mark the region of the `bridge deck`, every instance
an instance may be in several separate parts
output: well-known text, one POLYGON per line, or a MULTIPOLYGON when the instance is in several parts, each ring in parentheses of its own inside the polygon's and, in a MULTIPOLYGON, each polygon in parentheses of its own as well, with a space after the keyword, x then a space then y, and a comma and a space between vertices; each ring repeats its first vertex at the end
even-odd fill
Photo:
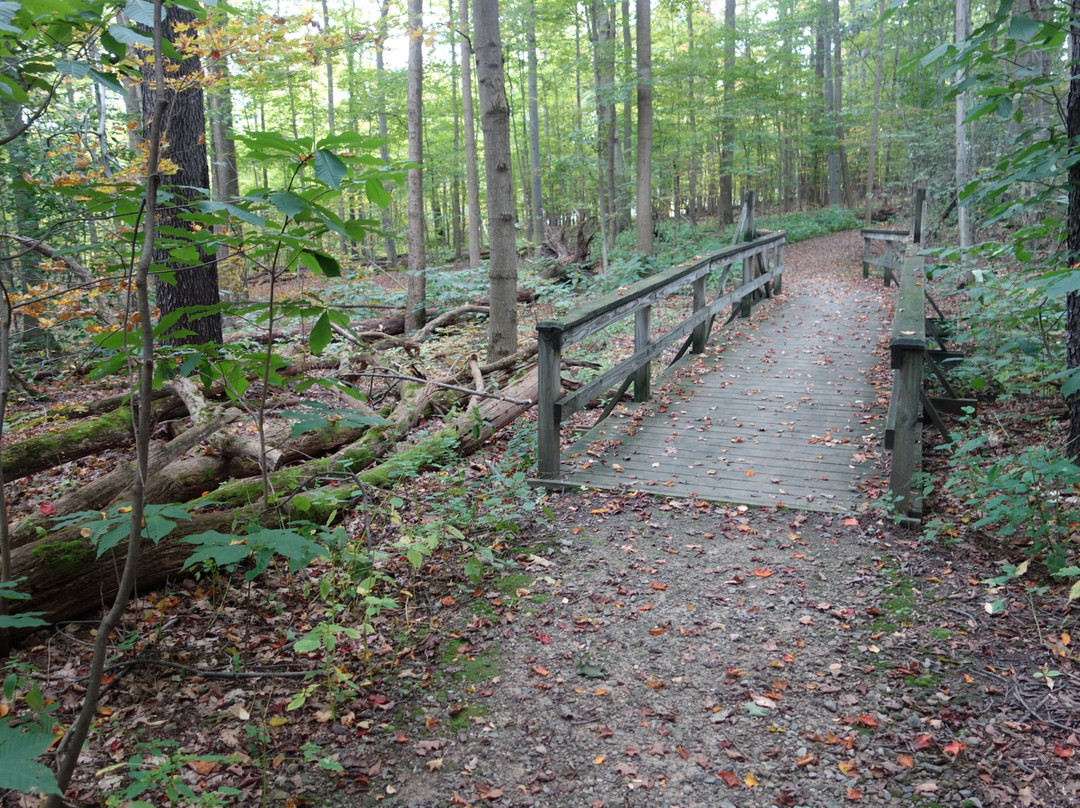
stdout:
POLYGON ((883 301, 873 281, 858 281, 854 269, 835 270, 828 276, 800 268, 798 244, 786 254, 785 296, 764 303, 755 313, 751 325, 736 323, 712 338, 705 353, 667 372, 652 401, 641 406, 622 406, 564 453, 563 474, 570 484, 603 489, 621 488, 750 505, 780 505, 809 510, 846 512, 859 509, 880 485, 874 460, 879 457, 884 408, 875 405, 877 395, 869 377, 881 359, 874 353, 887 320, 883 301))

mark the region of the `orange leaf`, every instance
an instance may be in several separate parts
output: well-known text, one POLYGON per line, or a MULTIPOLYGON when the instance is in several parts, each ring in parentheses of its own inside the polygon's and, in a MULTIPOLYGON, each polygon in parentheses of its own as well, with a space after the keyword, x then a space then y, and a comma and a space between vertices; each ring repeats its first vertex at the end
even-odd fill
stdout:
POLYGON ((954 740, 943 747, 943 751, 947 754, 954 756, 958 756, 960 752, 966 749, 966 745, 955 740, 954 740))
POLYGON ((898 761, 901 766, 905 768, 914 768, 914 762, 912 756, 908 755, 898 755, 898 761))
POLYGON ((1067 758, 1072 757, 1075 753, 1075 749, 1065 747, 1059 743, 1055 743, 1053 754, 1061 758, 1067 758))
POLYGON ((540 676, 545 677, 550 675, 550 673, 545 667, 537 665, 532 667, 533 672, 540 676))
POLYGON ((756 474, 756 472, 752 470, 747 470, 744 474, 748 477, 754 477, 756 474))
POLYGON ((811 753, 801 757, 796 760, 796 767, 801 768, 816 764, 819 760, 819 756, 815 753, 811 753))
POLYGON ((653 607, 654 603, 648 603, 638 607, 637 610, 642 612, 646 612, 650 611, 653 607))
POLYGON ((606 756, 601 755, 594 758, 593 763, 598 766, 603 764, 606 759, 606 756))
POLYGON ((195 759, 187 761, 187 766, 201 776, 207 776, 221 766, 218 761, 212 761, 195 759))
POLYGON ((933 739, 932 734, 923 734, 916 737, 911 745, 915 751, 919 751, 932 745, 933 739))
POLYGON ((770 577, 773 573, 772 569, 766 568, 754 568, 754 575, 761 578, 765 578, 770 577))
POLYGON ((741 781, 733 771, 719 771, 718 775, 729 787, 734 788, 738 787, 741 781))
POLYGON ((863 725, 867 727, 874 727, 879 726, 879 722, 872 716, 863 714, 858 717, 858 723, 863 725))
POLYGON ((847 787, 846 792, 846 798, 851 801, 858 801, 862 799, 862 792, 858 789, 851 787, 847 787))
POLYGON ((859 522, 857 518, 850 517, 843 520, 843 524, 846 526, 858 526, 859 522))
POLYGON ((659 591, 665 591, 668 587, 667 585, 658 583, 653 581, 650 585, 652 589, 659 591))
POLYGON ((856 776, 857 765, 854 759, 840 761, 838 764, 838 768, 845 776, 852 777, 856 776))

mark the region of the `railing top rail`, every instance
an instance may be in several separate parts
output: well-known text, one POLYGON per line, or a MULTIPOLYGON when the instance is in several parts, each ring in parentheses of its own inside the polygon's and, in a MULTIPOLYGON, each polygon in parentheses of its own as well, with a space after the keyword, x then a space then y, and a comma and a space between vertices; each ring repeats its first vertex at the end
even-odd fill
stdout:
POLYGON ((665 296, 675 290, 707 274, 717 265, 726 265, 761 252, 776 244, 784 242, 785 231, 776 231, 747 242, 743 242, 720 250, 691 265, 674 267, 572 309, 563 320, 542 322, 537 325, 538 331, 561 331, 564 335, 564 344, 569 344, 665 296), (593 329, 590 324, 602 318, 604 323, 593 329))
POLYGON ((887 238, 891 237, 898 238, 906 238, 910 235, 910 231, 906 229, 876 228, 862 228, 860 231, 863 237, 874 238, 887 238))
POLYGON ((922 351, 926 344, 925 319, 925 283, 924 260, 920 257, 911 257, 906 260, 903 266, 892 329, 890 345, 894 368, 898 366, 898 353, 908 350, 922 351))

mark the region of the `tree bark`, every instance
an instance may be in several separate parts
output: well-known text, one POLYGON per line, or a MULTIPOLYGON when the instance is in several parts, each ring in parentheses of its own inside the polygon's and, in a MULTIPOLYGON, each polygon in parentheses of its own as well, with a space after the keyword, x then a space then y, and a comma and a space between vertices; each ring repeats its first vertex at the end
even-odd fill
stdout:
MULTIPOLYGON (((475 122, 473 98, 472 65, 474 54, 470 41, 466 38, 464 44, 462 59, 462 89, 466 176, 469 265, 472 269, 479 267, 481 259, 480 210, 478 160, 475 132, 475 122)), ((460 0, 460 24, 462 33, 470 31, 469 0, 460 0)))
MULTIPOLYGON (((380 155, 384 164, 389 164, 390 160, 385 91, 385 71, 383 50, 387 35, 387 21, 390 0, 381 0, 379 9, 378 38, 375 49, 376 57, 376 84, 378 96, 378 123, 380 143, 380 155)), ((381 227, 385 235, 385 247, 388 266, 392 268, 397 265, 396 241, 393 235, 393 225, 391 209, 389 207, 381 210, 381 227)))
POLYGON ((424 322, 426 291, 426 266, 422 163, 423 159, 423 119, 422 100, 423 64, 423 41, 422 0, 409 0, 409 31, 407 89, 408 159, 415 165, 408 170, 408 235, 409 241, 406 316, 406 330, 411 332, 421 327, 424 322))
MULTIPOLYGON (((1069 10, 1070 30, 1070 88, 1067 99, 1066 122, 1068 139, 1075 151, 1080 143, 1080 0, 1070 0, 1069 10)), ((1080 162, 1073 162, 1068 171, 1069 199, 1067 217, 1067 234, 1068 266, 1075 266, 1080 260, 1080 162)), ((1080 372, 1080 293, 1073 291, 1068 294, 1066 301, 1066 367, 1075 372, 1080 372)), ((1080 460, 1080 393, 1074 393, 1067 399, 1070 415, 1070 421, 1066 447, 1066 454, 1075 461, 1080 460)))
POLYGON ((875 185, 875 177, 877 148, 880 114, 880 101, 882 78, 884 42, 884 17, 886 9, 886 0, 879 0, 877 42, 873 96, 873 109, 868 150, 864 224, 868 228, 871 223, 875 185))
POLYGON ((543 242, 545 222, 542 197, 542 173, 540 147, 540 132, 538 90, 538 72, 536 46, 536 13, 534 0, 530 0, 526 14, 526 33, 528 66, 529 144, 531 218, 531 239, 537 247, 543 242))
MULTIPOLYGON (((956 94, 955 107, 955 156, 956 168, 955 172, 957 203, 958 245, 962 251, 972 246, 972 237, 969 210, 965 201, 959 198, 969 178, 968 157, 968 137, 966 119, 966 92, 960 92, 956 94)), ((956 0, 955 37, 958 46, 970 36, 971 22, 970 0, 956 0)), ((956 80, 958 84, 964 81, 967 72, 962 69, 957 72, 956 80)))
POLYGON ((653 255, 652 173, 653 127, 653 98, 651 60, 651 8, 649 0, 636 0, 637 68, 637 104, 638 110, 637 141, 636 203, 637 207, 636 240, 637 252, 642 255, 653 255))
POLYGON ((489 362, 517 351, 517 259, 509 124, 510 112, 506 93, 499 16, 498 0, 476 0, 474 17, 474 33, 484 145, 489 227, 491 246, 489 274, 490 304, 488 354, 489 362))
POLYGON ((723 108, 727 118, 722 125, 721 148, 721 173, 719 187, 719 221, 721 226, 734 223, 733 208, 734 197, 733 186, 733 164, 735 137, 733 120, 734 92, 734 76, 736 61, 736 0, 725 0, 724 33, 724 49, 723 108))
MULTIPOLYGON (((177 72, 169 72, 165 89, 157 87, 151 73, 144 78, 142 98, 144 122, 147 132, 152 124, 156 101, 160 92, 167 93, 168 105, 163 123, 165 146, 162 156, 177 166, 178 171, 169 178, 172 203, 160 208, 157 225, 188 232, 193 226, 181 218, 196 200, 205 198, 210 185, 205 134, 205 121, 200 58, 189 56, 179 63, 177 72)), ((169 255, 171 244, 160 238, 154 252, 154 262, 172 270, 175 283, 157 274, 156 301, 161 318, 189 307, 216 306, 220 302, 216 256, 199 249, 199 260, 195 265, 180 264, 169 255)), ((184 314, 167 334, 168 341, 174 344, 223 343, 221 313, 217 312, 196 318, 184 314)), ((164 32, 167 39, 175 42, 177 28, 192 36, 187 27, 197 19, 192 12, 180 6, 170 7, 164 32)))

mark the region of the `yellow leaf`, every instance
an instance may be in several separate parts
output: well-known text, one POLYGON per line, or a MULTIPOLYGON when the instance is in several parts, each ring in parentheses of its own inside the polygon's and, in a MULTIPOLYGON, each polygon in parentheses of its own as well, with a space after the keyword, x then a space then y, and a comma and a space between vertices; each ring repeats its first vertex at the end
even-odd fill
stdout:
POLYGON ((756 778, 753 773, 747 773, 744 779, 746 786, 751 788, 760 785, 759 781, 756 778))
POLYGON ((598 766, 603 764, 607 756, 601 755, 594 758, 593 763, 598 766))
POLYGON ((271 716, 268 720, 268 724, 272 727, 279 727, 283 726, 288 723, 288 718, 281 716, 271 716))

